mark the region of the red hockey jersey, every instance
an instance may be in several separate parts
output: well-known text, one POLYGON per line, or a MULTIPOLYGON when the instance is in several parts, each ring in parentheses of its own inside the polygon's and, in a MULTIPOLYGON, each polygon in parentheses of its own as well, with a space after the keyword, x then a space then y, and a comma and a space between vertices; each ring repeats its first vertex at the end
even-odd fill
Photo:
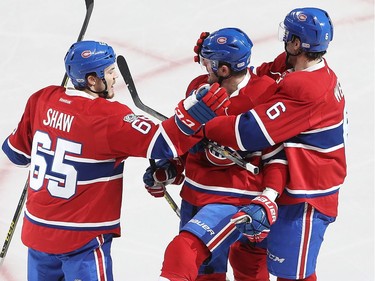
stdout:
MULTIPOLYGON (((181 191, 181 198, 196 206, 201 206, 212 203, 220 203, 238 205, 245 205, 250 203, 253 198, 261 194, 265 187, 271 187, 281 193, 286 184, 287 176, 287 163, 283 151, 282 146, 276 146, 266 151, 248 151, 242 155, 250 162, 254 165, 261 167, 261 171, 258 176, 251 173, 211 150, 207 148, 202 151, 194 153, 189 153, 186 158, 185 169, 186 178, 181 191)), ((230 97, 231 104, 229 106, 227 113, 230 115, 236 115, 242 113, 267 100, 274 94, 276 83, 270 78, 265 76, 261 78, 249 72, 246 77, 240 84, 237 90, 230 97)), ((193 80, 190 84, 187 90, 187 96, 193 90, 199 87, 200 84, 207 83, 207 75, 202 75, 193 80)), ((221 131, 225 132, 226 130, 223 126, 221 131)))
POLYGON ((262 65, 257 71, 259 75, 268 75, 275 78, 279 72, 278 87, 275 94, 265 103, 257 106, 248 112, 238 116, 218 117, 208 122, 205 127, 205 134, 209 138, 236 149, 247 150, 261 149, 284 141, 285 152, 288 160, 290 180, 283 194, 278 200, 278 204, 295 204, 301 202, 308 202, 324 214, 331 216, 337 216, 338 199, 338 192, 346 176, 345 142, 347 122, 344 96, 335 73, 329 68, 325 60, 303 71, 294 72, 290 70, 283 73, 285 69, 285 54, 281 54, 274 62, 262 65))
POLYGON ((153 158, 172 158, 184 153, 191 145, 184 134, 179 131, 173 119, 168 119, 160 125, 156 125, 145 117, 137 116, 126 106, 117 102, 111 102, 102 98, 95 98, 83 92, 58 86, 50 86, 35 93, 29 98, 23 116, 16 129, 3 144, 3 149, 11 161, 20 166, 30 166, 29 186, 22 235, 22 239, 25 245, 34 249, 49 253, 65 253, 79 248, 98 235, 108 233, 120 234, 120 214, 122 197, 123 161, 130 156, 153 158))

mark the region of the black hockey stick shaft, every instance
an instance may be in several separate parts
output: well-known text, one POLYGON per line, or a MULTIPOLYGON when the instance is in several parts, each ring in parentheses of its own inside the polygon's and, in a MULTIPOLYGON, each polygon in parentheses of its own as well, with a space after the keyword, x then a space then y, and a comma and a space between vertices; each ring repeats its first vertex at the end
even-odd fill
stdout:
MULTIPOLYGON (((91 16, 94 6, 94 0, 85 0, 86 8, 86 13, 85 18, 83 22, 82 27, 80 31, 79 35, 77 39, 77 42, 82 41, 86 32, 91 16)), ((66 86, 68 79, 67 73, 65 73, 61 84, 62 86, 66 86)))
MULTIPOLYGON (((170 206, 179 218, 181 217, 180 212, 180 210, 178 206, 174 200, 171 196, 166 189, 164 189, 164 197, 170 206)), ((151 166, 153 171, 155 171, 157 169, 156 164, 154 159, 149 159, 150 166, 151 166)), ((165 185, 164 187, 165 188, 165 185)))
MULTIPOLYGON (((117 58, 117 62, 120 72, 123 77, 128 88, 132 98, 135 105, 143 111, 147 113, 161 121, 168 119, 166 116, 160 113, 146 105, 141 101, 137 92, 131 73, 125 58, 121 54, 117 58)), ((206 145, 217 153, 230 160, 234 163, 247 170, 255 174, 259 174, 259 168, 245 161, 245 160, 238 156, 233 152, 215 143, 206 140, 206 145)))
MULTIPOLYGON (((15 212, 12 220, 0 254, 1 262, 3 262, 8 250, 11 241, 15 230, 27 196, 27 191, 29 180, 27 179, 20 198, 15 212)), ((93 9, 94 5, 94 0, 85 0, 86 10, 85 18, 78 37, 77 42, 81 41, 83 38, 87 29, 93 9)), ((61 86, 66 86, 68 81, 68 77, 66 72, 62 81, 61 86)))
POLYGON ((1 260, 2 262, 6 255, 11 241, 20 215, 24 204, 26 199, 28 183, 28 180, 27 180, 24 187, 15 212, 13 217, 7 234, 0 254, 0 255, 1 260))
MULTIPOLYGON (((133 80, 129 69, 125 59, 123 56, 119 55, 117 58, 117 61, 120 72, 123 77, 126 84, 133 100, 136 106, 146 112, 158 119, 163 120, 168 119, 164 115, 143 104, 139 97, 133 80)), ((167 191, 165 189, 164 197, 178 217, 180 217, 180 210, 176 203, 167 191)), ((154 171, 156 169, 156 164, 154 159, 149 159, 150 165, 154 171)))

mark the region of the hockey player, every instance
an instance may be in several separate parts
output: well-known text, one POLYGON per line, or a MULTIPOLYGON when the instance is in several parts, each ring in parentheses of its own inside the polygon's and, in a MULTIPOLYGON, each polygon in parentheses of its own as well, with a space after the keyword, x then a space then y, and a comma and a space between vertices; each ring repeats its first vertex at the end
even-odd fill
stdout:
POLYGON ((145 117, 135 115, 126 105, 108 101, 115 95, 114 86, 118 76, 115 66, 116 55, 111 47, 104 43, 93 41, 82 41, 72 45, 65 57, 66 73, 74 85, 74 89, 60 86, 49 86, 38 91, 29 98, 23 115, 16 130, 3 142, 3 150, 11 161, 19 166, 30 167, 27 200, 22 230, 22 241, 28 248, 28 281, 53 280, 113 280, 111 255, 110 251, 112 238, 120 236, 120 216, 124 160, 131 156, 153 158, 172 158, 184 153, 192 142, 187 134, 199 129, 201 124, 217 114, 222 114, 229 103, 227 94, 216 84, 210 87, 202 86, 189 98, 179 103, 176 110, 180 113, 157 126, 145 117), (197 116, 195 111, 205 111, 197 116))
MULTIPOLYGON (((254 200, 261 206, 270 197, 274 200, 277 194, 282 192, 287 180, 287 165, 282 146, 276 146, 266 151, 249 151, 241 155, 253 165, 262 166, 260 174, 256 175, 238 166, 207 148, 198 145, 181 159, 163 160, 157 163, 158 169, 154 172, 150 166, 143 177, 148 191, 156 197, 162 196, 164 192, 164 183, 180 184, 183 179, 182 173, 184 165, 186 177, 181 190, 182 201, 181 206, 180 232, 167 247, 161 272, 161 280, 226 281, 226 276, 229 246, 242 235, 229 220, 242 207, 249 204, 254 200)), ((214 83, 219 82, 228 92, 231 103, 227 110, 227 115, 236 115, 249 110, 259 103, 263 103, 274 93, 276 85, 274 80, 266 76, 260 78, 253 74, 248 67, 250 60, 252 43, 249 37, 242 31, 236 28, 224 28, 209 34, 203 32, 195 50, 198 54, 197 59, 206 69, 209 75, 200 75, 190 83, 187 90, 187 96, 203 83, 214 83)), ((252 280, 265 281, 270 280, 266 264, 266 249, 253 247, 253 258, 250 262, 253 268, 252 280)))
MULTIPOLYGON (((263 226, 263 232, 269 232, 267 239, 267 249, 268 269, 280 281, 293 280, 316 281, 316 262, 326 229, 335 219, 337 215, 339 190, 346 176, 345 141, 347 124, 344 98, 338 79, 323 57, 333 37, 333 25, 327 12, 317 8, 297 8, 288 13, 280 27, 280 33, 285 45, 285 51, 272 62, 261 65, 257 70, 258 75, 268 75, 278 80, 278 86, 275 95, 268 101, 239 116, 219 117, 207 123, 203 130, 207 138, 239 150, 259 150, 283 141, 288 162, 290 179, 285 190, 276 201, 278 205, 278 219, 271 227, 263 226)), ((234 216, 233 221, 241 232, 250 237, 254 235, 252 219, 255 215, 250 205, 234 216)), ((238 247, 232 255, 240 266, 234 265, 234 270, 240 270, 243 277, 251 273, 246 267, 246 252, 238 247)), ((270 226, 274 218, 267 213, 270 226)))

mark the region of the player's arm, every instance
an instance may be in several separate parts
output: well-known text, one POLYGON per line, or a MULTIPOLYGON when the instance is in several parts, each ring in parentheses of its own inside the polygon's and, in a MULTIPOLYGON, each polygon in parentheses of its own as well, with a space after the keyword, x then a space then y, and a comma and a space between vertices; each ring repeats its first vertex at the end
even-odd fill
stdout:
POLYGON ((31 108, 35 108, 35 105, 33 105, 37 99, 35 94, 30 97, 28 101, 21 119, 19 122, 17 127, 10 136, 5 139, 2 146, 2 151, 6 154, 10 161, 16 165, 22 167, 26 167, 30 165, 31 159, 31 152, 32 134, 30 131, 30 119, 31 114, 30 112, 31 108))
POLYGON ((157 125, 147 118, 143 116, 137 116, 128 108, 122 105, 117 105, 117 108, 110 109, 110 112, 115 112, 116 118, 109 118, 106 115, 107 132, 109 135, 104 138, 110 141, 106 142, 112 152, 133 156, 144 157, 155 159, 169 159, 177 157, 185 153, 201 139, 189 136, 202 128, 200 127, 209 120, 221 114, 225 114, 225 110, 229 103, 226 91, 218 86, 218 83, 211 86, 205 85, 197 89, 196 92, 180 102, 175 109, 176 115, 170 118, 157 125))
POLYGON ((294 79, 288 88, 284 84, 282 88, 279 87, 276 93, 265 103, 259 105, 247 112, 237 116, 220 116, 211 120, 205 124, 204 129, 205 134, 208 139, 233 148, 237 150, 250 151, 261 150, 282 142, 301 133, 311 127, 311 123, 316 121, 320 117, 319 106, 319 100, 309 100, 309 93, 303 93, 300 86, 296 83, 303 83, 294 79), (291 86, 294 82, 295 87, 291 86))
POLYGON ((288 67, 286 64, 286 53, 284 52, 280 54, 280 55, 276 57, 274 61, 270 62, 267 62, 263 63, 255 69, 255 73, 259 76, 261 76, 265 75, 272 78, 274 80, 278 80, 287 69, 288 67))

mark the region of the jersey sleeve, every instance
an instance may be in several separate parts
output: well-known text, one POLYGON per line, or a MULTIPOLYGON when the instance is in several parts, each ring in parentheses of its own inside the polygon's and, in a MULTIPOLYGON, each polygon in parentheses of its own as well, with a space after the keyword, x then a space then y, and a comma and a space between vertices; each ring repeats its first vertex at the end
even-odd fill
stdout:
POLYGON ((286 53, 284 52, 277 56, 274 61, 270 62, 266 62, 262 64, 256 68, 256 75, 261 76, 265 75, 273 79, 274 80, 278 80, 287 69, 286 60, 286 53))
POLYGON ((277 194, 281 194, 286 186, 287 182, 289 178, 288 169, 288 163, 284 149, 283 144, 279 144, 272 147, 265 149, 262 153, 262 165, 263 167, 262 172, 263 176, 262 185, 263 188, 269 187, 273 189, 279 193, 277 194))
POLYGON ((208 122, 205 127, 205 132, 207 137, 224 145, 243 150, 260 150, 284 141, 311 127, 311 124, 318 122, 321 117, 319 113, 319 104, 325 100, 320 97, 315 99, 314 96, 309 96, 309 93, 314 92, 314 86, 312 82, 306 86, 307 81, 300 77, 295 77, 291 80, 286 76, 281 86, 279 85, 275 93, 268 101, 257 106, 251 110, 243 114, 230 118, 220 116, 208 122))
POLYGON ((199 140, 195 137, 190 137, 182 133, 178 128, 174 121, 174 116, 168 119, 159 124, 155 124, 152 120, 144 116, 137 116, 127 107, 121 104, 114 104, 109 112, 116 112, 98 123, 97 134, 96 139, 101 140, 101 145, 108 148, 108 152, 112 154, 151 158, 156 159, 169 158, 173 158, 183 154, 199 140))
POLYGON ((31 110, 33 107, 34 109, 38 94, 44 90, 40 90, 31 96, 28 100, 23 114, 16 128, 12 133, 3 143, 2 148, 4 152, 12 163, 22 167, 23 166, 27 167, 30 163, 31 156, 32 132, 31 130, 33 121, 31 110))

